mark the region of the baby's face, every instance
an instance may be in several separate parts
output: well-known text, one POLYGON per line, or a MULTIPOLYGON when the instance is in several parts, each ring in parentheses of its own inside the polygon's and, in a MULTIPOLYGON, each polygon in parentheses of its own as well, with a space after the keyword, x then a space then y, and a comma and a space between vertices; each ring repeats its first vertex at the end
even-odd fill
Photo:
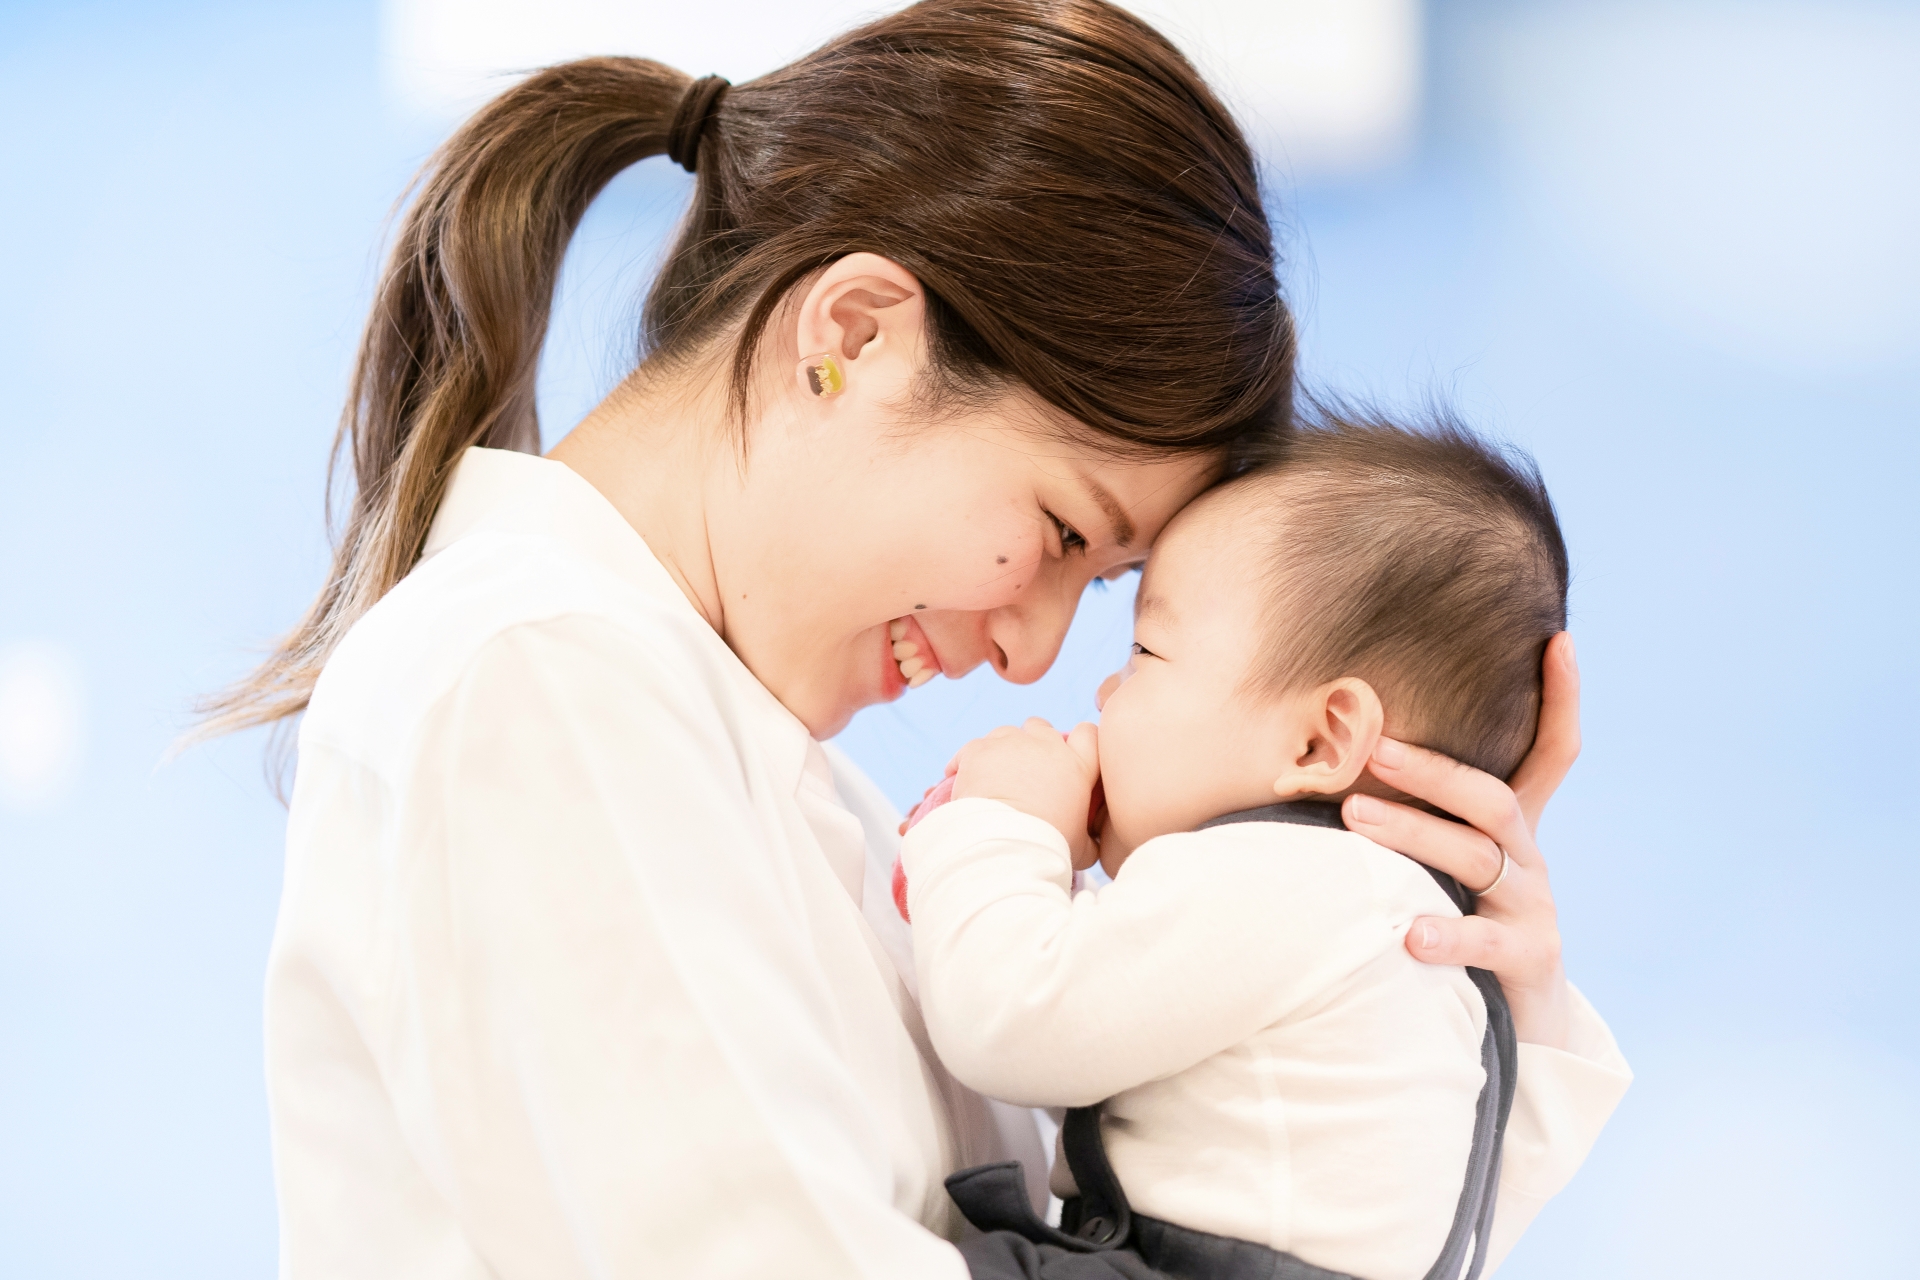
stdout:
POLYGON ((1232 497, 1209 496, 1185 508, 1156 543, 1139 588, 1132 658, 1101 686, 1100 758, 1107 808, 1099 860, 1110 875, 1135 847, 1158 835, 1191 829, 1211 817, 1275 802, 1274 783, 1286 766, 1282 734, 1274 732, 1277 705, 1248 695, 1244 685, 1257 651, 1266 588, 1232 497))

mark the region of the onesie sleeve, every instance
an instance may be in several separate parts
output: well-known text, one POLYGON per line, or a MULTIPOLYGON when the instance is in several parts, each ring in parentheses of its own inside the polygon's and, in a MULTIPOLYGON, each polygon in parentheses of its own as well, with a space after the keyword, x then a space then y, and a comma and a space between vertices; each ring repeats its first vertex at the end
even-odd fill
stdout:
POLYGON ((1519 1049, 1519 1079, 1503 1148, 1502 1171, 1489 1254, 1489 1273, 1504 1259, 1546 1202, 1565 1188, 1584 1161, 1634 1077, 1605 1022, 1576 988, 1571 991, 1573 1004, 1571 1032, 1566 1050, 1521 1042, 1519 1049))
POLYGON ((1028 1106, 1085 1106, 1184 1069, 1240 1042, 1356 972, 1398 937, 1384 917, 1368 859, 1353 857, 1351 834, 1289 826, 1283 839, 1243 827, 1159 837, 1134 852, 1111 885, 1072 895, 1070 854, 1063 836, 1048 824, 997 801, 973 798, 944 805, 908 833, 902 848, 923 1010, 934 1046, 957 1079, 985 1095, 1028 1106))

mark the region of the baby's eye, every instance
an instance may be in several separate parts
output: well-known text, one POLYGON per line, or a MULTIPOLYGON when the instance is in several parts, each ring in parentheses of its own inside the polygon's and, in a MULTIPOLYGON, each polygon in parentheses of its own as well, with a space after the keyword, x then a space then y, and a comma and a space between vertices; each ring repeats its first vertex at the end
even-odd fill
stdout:
POLYGON ((1048 518, 1053 522, 1060 537, 1063 553, 1069 553, 1078 549, 1084 549, 1088 544, 1087 540, 1079 533, 1053 513, 1047 512, 1048 518))
POLYGON ((1131 647, 1131 653, 1136 656, 1155 656, 1141 644, 1138 642, 1134 642, 1131 647))

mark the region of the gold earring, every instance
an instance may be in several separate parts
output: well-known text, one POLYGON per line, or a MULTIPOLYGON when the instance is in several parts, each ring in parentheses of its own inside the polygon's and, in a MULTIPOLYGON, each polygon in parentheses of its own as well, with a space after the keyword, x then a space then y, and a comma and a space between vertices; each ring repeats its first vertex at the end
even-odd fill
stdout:
POLYGON ((837 359, 828 352, 807 357, 799 363, 810 391, 817 397, 826 398, 839 394, 845 387, 844 374, 837 359))

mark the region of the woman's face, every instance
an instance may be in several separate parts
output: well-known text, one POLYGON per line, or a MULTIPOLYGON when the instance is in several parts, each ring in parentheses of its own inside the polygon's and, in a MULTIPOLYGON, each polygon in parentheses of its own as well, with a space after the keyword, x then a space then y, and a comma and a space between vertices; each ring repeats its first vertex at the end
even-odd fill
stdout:
MULTIPOLYGON (((666 427, 668 439, 705 440, 696 526, 661 539, 671 558, 711 564, 711 584, 683 567, 682 582, 742 661, 818 738, 836 734, 863 707, 893 700, 937 673, 955 679, 985 662, 1017 684, 1035 681, 1053 662, 1086 584, 1140 564, 1161 527, 1216 476, 1218 457, 1189 455, 1156 462, 1119 462, 1071 439, 1074 424, 1026 388, 976 388, 965 407, 930 412, 921 394, 929 378, 925 296, 916 278, 886 257, 859 252, 838 260, 797 289, 763 339, 746 463, 712 451, 713 436, 666 427), (830 396, 815 395, 803 373, 816 353, 829 353, 843 366, 843 388, 830 396)), ((637 450, 632 463, 683 498, 685 487, 652 441, 637 450)), ((635 422, 666 423, 671 404, 630 414, 635 422)), ((643 520, 657 501, 634 502, 643 520)))
POLYGON ((802 404, 792 420, 758 433, 731 519, 714 524, 712 554, 724 605, 724 637, 750 669, 818 738, 835 734, 863 707, 900 698, 935 673, 955 679, 985 662, 1015 684, 1035 681, 1052 665, 1086 585, 1140 564, 1163 525, 1217 475, 1218 458, 1190 456, 1155 462, 1118 462, 1084 446, 1059 443, 1042 408, 1026 393, 1008 393, 997 403, 928 425, 909 424, 886 412, 865 414, 802 404))

